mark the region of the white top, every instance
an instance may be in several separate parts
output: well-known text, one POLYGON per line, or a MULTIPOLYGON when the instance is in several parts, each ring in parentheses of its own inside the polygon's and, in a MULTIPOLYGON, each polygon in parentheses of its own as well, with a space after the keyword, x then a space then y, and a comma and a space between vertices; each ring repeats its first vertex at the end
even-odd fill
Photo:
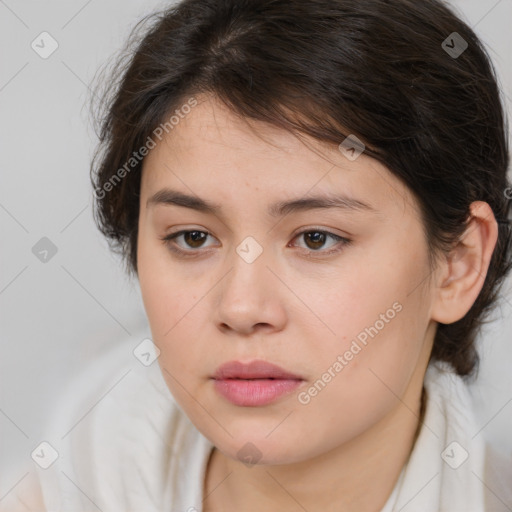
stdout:
MULTIPOLYGON (((175 402, 166 385, 157 361, 146 367, 132 354, 133 346, 119 345, 84 371, 68 390, 55 411, 45 439, 58 453, 58 457, 48 469, 37 468, 47 512, 196 512, 202 512, 202 491, 207 461, 213 446, 193 425, 175 402)), ((512 499, 496 487, 496 481, 488 482, 488 471, 484 464, 484 444, 473 416, 471 398, 462 379, 449 371, 446 365, 430 366, 426 374, 427 403, 424 422, 408 463, 405 467, 395 488, 381 512, 472 512, 512 510, 512 499), (483 506, 486 498, 493 505, 483 506)), ((44 444, 39 453, 43 461, 52 457, 51 448, 44 444)), ((511 485, 507 488, 512 489, 512 470, 508 467, 511 485)))

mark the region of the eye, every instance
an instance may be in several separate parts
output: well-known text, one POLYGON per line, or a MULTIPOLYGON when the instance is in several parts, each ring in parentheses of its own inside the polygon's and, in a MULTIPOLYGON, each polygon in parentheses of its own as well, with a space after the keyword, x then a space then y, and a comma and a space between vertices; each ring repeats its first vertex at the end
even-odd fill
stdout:
POLYGON ((198 252, 187 250, 188 249, 196 249, 204 247, 204 242, 211 234, 207 232, 198 230, 181 230, 181 231, 167 235, 161 239, 168 248, 174 252, 181 254, 198 252), (182 237, 183 242, 186 244, 184 248, 175 242, 182 237))
MULTIPOLYGON (((170 234, 160 238, 167 247, 173 252, 179 255, 187 257, 193 257, 199 255, 202 251, 195 250, 202 248, 211 246, 204 245, 205 240, 212 235, 208 232, 199 230, 183 230, 170 234), (182 241, 184 245, 178 243, 178 239, 182 241)), ((319 253, 322 255, 329 255, 341 251, 343 247, 351 243, 349 239, 324 230, 314 229, 299 232, 293 239, 293 241, 303 236, 306 243, 306 251, 310 253, 319 253), (329 250, 320 250, 326 243, 329 238, 334 242, 329 250)))
POLYGON ((306 249, 314 253, 319 252, 323 255, 329 255, 338 252, 343 249, 343 247, 351 243, 351 240, 327 231, 315 229, 312 229, 300 232, 294 239, 295 240, 302 237, 306 244, 306 249), (320 251, 325 245, 329 237, 334 243, 331 244, 331 249, 320 251))

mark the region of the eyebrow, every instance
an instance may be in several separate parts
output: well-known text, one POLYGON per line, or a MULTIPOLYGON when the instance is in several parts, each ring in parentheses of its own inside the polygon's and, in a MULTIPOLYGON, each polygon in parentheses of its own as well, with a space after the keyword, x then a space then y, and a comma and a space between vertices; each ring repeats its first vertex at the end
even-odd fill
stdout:
MULTIPOLYGON (((301 198, 273 203, 268 209, 268 214, 273 217, 281 217, 291 213, 316 209, 336 208, 348 211, 372 212, 377 213, 376 209, 370 205, 357 199, 342 195, 321 195, 317 196, 309 196, 301 198)), ((221 205, 204 199, 167 188, 158 191, 149 198, 146 203, 146 207, 157 205, 174 205, 189 208, 204 213, 217 215, 222 210, 221 205)))

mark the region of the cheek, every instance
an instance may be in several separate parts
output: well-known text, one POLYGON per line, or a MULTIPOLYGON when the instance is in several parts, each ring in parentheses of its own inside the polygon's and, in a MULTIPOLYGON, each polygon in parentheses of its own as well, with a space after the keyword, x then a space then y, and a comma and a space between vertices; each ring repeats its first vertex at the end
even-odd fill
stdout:
MULTIPOLYGON (((331 330, 323 336, 321 353, 309 348, 309 361, 315 361, 316 374, 321 375, 337 361, 338 356, 342 356, 343 374, 351 382, 361 378, 363 383, 367 379, 375 381, 377 377, 371 374, 371 369, 399 391, 403 388, 420 356, 429 320, 429 298, 424 292, 425 278, 429 272, 427 253, 423 250, 423 242, 421 238, 410 242, 419 249, 413 251, 399 240, 362 253, 356 258, 359 262, 350 266, 351 272, 342 271, 335 279, 330 281, 328 291, 310 293, 310 303, 315 305, 320 317, 331 330)), ((358 390, 364 394, 364 386, 358 390)), ((336 379, 340 383, 344 379, 336 379)))
POLYGON ((358 337, 364 342, 370 330, 374 334, 376 329, 380 335, 390 331, 403 321, 410 313, 412 317, 426 307, 425 303, 418 299, 418 291, 411 293, 415 283, 420 283, 424 276, 418 258, 413 262, 407 260, 397 261, 391 253, 388 257, 381 251, 376 259, 362 255, 358 263, 348 266, 349 270, 343 270, 325 282, 321 283, 321 287, 306 287, 297 293, 307 298, 312 308, 330 329, 330 336, 326 333, 325 340, 328 344, 330 340, 338 342, 342 339, 346 342, 358 337))
POLYGON ((205 358, 199 343, 192 343, 203 329, 204 319, 209 317, 205 313, 206 301, 201 300, 211 286, 206 279, 194 279, 183 275, 183 270, 174 266, 166 250, 161 247, 159 240, 141 233, 138 244, 138 268, 139 282, 144 306, 151 330, 153 341, 160 351, 159 364, 173 394, 180 394, 180 386, 176 382, 186 382, 198 377, 198 362, 205 358))
POLYGON ((155 233, 148 229, 142 229, 139 234, 137 255, 138 261, 138 277, 145 309, 154 335, 159 338, 165 335, 185 312, 186 302, 193 295, 182 270, 173 268, 171 257, 155 233))
POLYGON ((421 356, 426 328, 421 317, 421 304, 410 297, 404 300, 403 294, 408 287, 390 289, 383 285, 379 290, 375 287, 366 296, 353 293, 350 301, 339 299, 337 304, 343 307, 332 307, 328 312, 337 336, 325 336, 322 342, 322 352, 310 348, 303 354, 315 369, 311 372, 309 386, 299 398, 300 407, 305 415, 301 428, 307 430, 307 435, 313 438, 319 429, 324 437, 343 442, 357 435, 379 420, 397 405, 399 397, 403 397, 421 356), (323 426, 318 428, 317 417, 323 417, 323 426), (357 298, 366 299, 358 303, 357 298))
POLYGON ((160 359, 166 359, 168 341, 175 332, 183 305, 184 290, 179 279, 173 279, 171 274, 166 269, 162 248, 158 245, 160 241, 143 231, 139 233, 138 246, 138 278, 145 310, 151 330, 153 341, 161 351, 160 359))
POLYGON ((162 270, 160 250, 159 252, 154 244, 146 241, 148 237, 141 233, 138 243, 138 276, 143 302, 153 334, 157 339, 161 336, 171 327, 170 322, 172 319, 167 317, 165 312, 168 307, 173 305, 168 302, 176 299, 176 294, 171 292, 171 288, 168 283, 167 276, 162 270))

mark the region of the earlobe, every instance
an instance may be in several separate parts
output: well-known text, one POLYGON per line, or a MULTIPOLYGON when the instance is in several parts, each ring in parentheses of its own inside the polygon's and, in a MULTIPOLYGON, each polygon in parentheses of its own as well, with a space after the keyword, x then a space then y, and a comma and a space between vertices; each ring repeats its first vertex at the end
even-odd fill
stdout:
POLYGON ((497 223, 493 212, 487 202, 477 201, 470 205, 470 219, 466 229, 456 246, 445 258, 435 290, 435 298, 432 308, 432 319, 440 323, 449 324, 457 321, 464 317, 476 300, 483 286, 493 252, 497 241, 498 233, 497 223))

